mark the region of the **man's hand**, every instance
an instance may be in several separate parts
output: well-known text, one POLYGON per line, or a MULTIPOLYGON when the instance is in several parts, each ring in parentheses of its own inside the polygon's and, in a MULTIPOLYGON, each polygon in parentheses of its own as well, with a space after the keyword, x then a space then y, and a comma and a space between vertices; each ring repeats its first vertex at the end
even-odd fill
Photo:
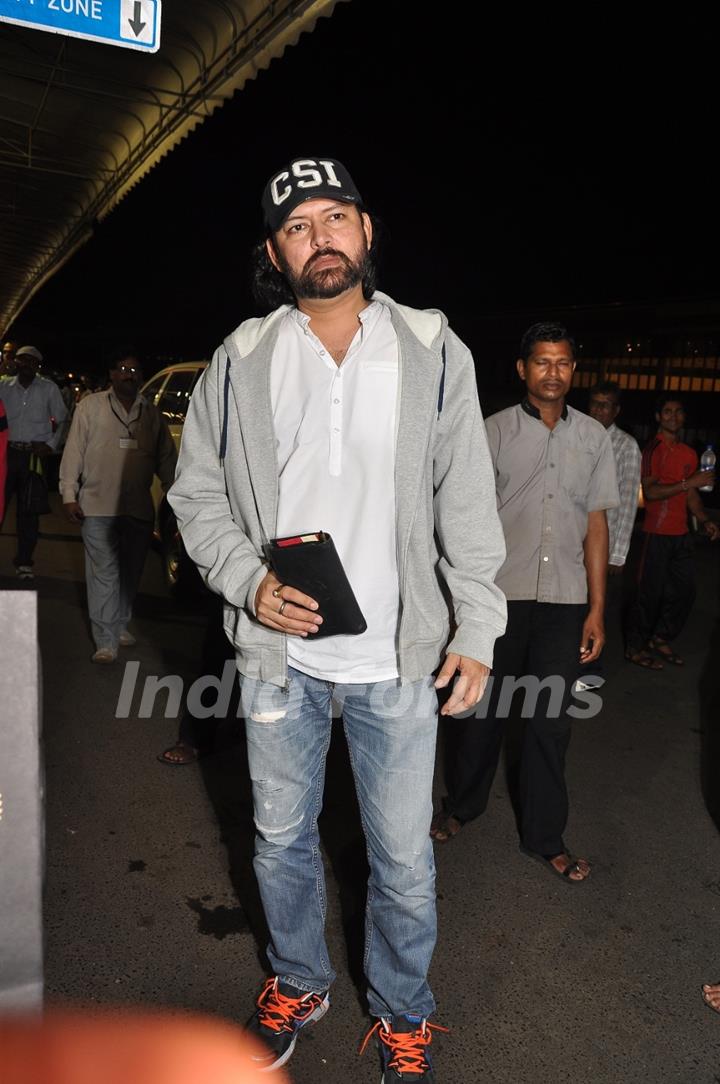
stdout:
POLYGON ((706 485, 714 485, 715 481, 715 470, 697 470, 686 479, 687 487, 697 489, 706 485))
POLYGON ((68 502, 63 504, 63 511, 68 520, 73 523, 81 523, 85 518, 78 501, 68 502))
POLYGON ((591 611, 584 622, 580 648, 580 660, 582 664, 594 661, 600 656, 605 640, 604 622, 602 614, 596 614, 591 611))
POLYGON ((434 684, 436 689, 447 687, 457 670, 460 673, 449 698, 441 710, 441 715, 450 715, 468 710, 476 705, 483 696, 490 672, 486 665, 476 660, 453 653, 448 653, 434 684))
POLYGON ((32 448, 33 452, 42 458, 53 454, 53 450, 47 443, 41 442, 32 442, 32 448))
POLYGON ((720 538, 720 526, 712 520, 708 519, 702 523, 703 528, 710 539, 713 542, 720 538))
POLYGON ((288 634, 304 637, 317 631, 323 619, 316 611, 319 605, 315 600, 296 589, 282 584, 272 572, 268 572, 258 587, 255 598, 255 610, 258 620, 268 627, 288 634))
POLYGON ((624 569, 624 565, 618 565, 610 563, 607 569, 609 576, 618 576, 622 574, 624 569))

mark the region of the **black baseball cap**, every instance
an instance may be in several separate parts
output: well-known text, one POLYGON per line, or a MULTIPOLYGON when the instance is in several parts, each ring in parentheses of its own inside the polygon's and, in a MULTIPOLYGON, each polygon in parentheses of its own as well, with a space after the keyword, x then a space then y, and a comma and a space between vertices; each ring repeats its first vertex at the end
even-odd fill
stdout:
POLYGON ((325 198, 361 205, 362 199, 347 169, 337 160, 326 158, 296 158, 273 174, 265 186, 262 197, 262 208, 266 225, 273 234, 279 230, 288 215, 301 203, 312 199, 325 198))

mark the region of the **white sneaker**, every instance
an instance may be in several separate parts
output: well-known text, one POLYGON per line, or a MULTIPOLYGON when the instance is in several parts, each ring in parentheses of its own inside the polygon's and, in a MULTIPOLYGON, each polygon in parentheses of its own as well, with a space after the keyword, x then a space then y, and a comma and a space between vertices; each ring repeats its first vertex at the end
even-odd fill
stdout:
POLYGON ((30 580, 34 578, 34 574, 33 567, 28 565, 19 565, 16 569, 17 578, 30 580))
POLYGON ((101 647, 96 650, 92 657, 92 662, 102 664, 112 664, 117 658, 117 650, 111 647, 101 647))
POLYGON ((136 644, 136 638, 127 630, 123 630, 119 635, 119 645, 123 647, 128 647, 136 644))

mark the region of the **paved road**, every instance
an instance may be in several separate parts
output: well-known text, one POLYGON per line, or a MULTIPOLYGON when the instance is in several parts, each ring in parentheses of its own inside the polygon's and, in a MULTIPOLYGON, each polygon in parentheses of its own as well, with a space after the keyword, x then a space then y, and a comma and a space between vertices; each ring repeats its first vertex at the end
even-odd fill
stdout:
MULTIPOLYGON (((437 852, 440 934, 432 974, 439 1018, 453 1033, 435 1043, 439 1084, 560 1084, 567 1082, 710 1084, 720 1081, 720 1020, 700 1001, 701 982, 720 978, 720 845, 709 807, 720 824, 719 551, 702 544, 697 555, 703 588, 682 645, 690 661, 686 667, 649 674, 622 662, 616 637, 608 653, 609 678, 602 715, 577 724, 568 762, 573 808, 567 839, 594 862, 591 882, 576 888, 553 878, 518 853, 513 815, 504 778, 497 779, 488 815, 437 852)), ((46 894, 47 986, 50 999, 182 1006, 244 1021, 263 976, 263 928, 251 868, 251 819, 240 720, 222 722, 214 754, 193 767, 165 768, 155 757, 175 736, 176 719, 165 717, 163 693, 146 719, 140 717, 138 692, 128 718, 115 717, 125 667, 94 668, 83 606, 82 549, 76 534, 57 518, 47 517, 37 556, 41 646, 44 666, 48 865, 46 894)), ((358 1062, 355 1051, 366 1024, 360 987, 364 854, 344 749, 338 739, 332 748, 323 831, 329 875, 329 942, 338 972, 331 1014, 299 1044, 291 1065, 295 1083, 378 1080, 373 1053, 358 1062)), ((138 645, 122 658, 139 663, 137 689, 154 676, 195 677, 208 618, 202 608, 173 603, 162 586, 158 559, 149 560, 137 608, 138 645)), ((0 589, 16 585, 9 574, 13 539, 0 535, 0 589)))

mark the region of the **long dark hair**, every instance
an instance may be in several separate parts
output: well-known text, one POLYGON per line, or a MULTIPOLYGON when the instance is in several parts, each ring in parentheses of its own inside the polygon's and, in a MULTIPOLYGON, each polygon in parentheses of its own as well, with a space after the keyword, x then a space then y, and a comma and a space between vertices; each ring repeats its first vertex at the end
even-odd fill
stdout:
MULTIPOLYGON (((295 297, 284 275, 275 268, 267 254, 266 245, 266 237, 257 243, 252 250, 252 273, 251 284, 253 296, 258 303, 269 312, 284 304, 295 304, 295 297)), ((376 289, 378 251, 382 229, 380 221, 374 216, 369 214, 373 230, 371 242, 366 263, 366 270, 362 280, 363 297, 369 301, 376 289)))

